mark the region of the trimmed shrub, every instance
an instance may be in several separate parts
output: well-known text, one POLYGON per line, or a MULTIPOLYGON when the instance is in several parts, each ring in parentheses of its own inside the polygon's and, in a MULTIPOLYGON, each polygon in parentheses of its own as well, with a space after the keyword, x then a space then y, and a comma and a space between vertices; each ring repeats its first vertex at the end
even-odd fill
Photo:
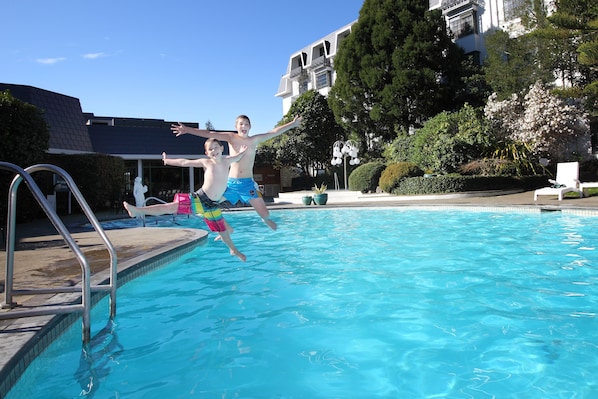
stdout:
POLYGON ((419 195, 449 193, 473 191, 495 190, 521 189, 526 191, 546 186, 547 176, 539 176, 541 175, 519 177, 509 176, 474 176, 444 175, 446 176, 428 177, 415 177, 403 179, 398 187, 393 190, 391 194, 400 195, 419 195))
POLYGON ((423 171, 415 164, 408 162, 401 162, 389 165, 388 165, 380 176, 379 185, 383 192, 392 193, 393 189, 399 186, 402 180, 409 177, 423 176, 423 171))
POLYGON ((363 193, 372 192, 376 191, 380 177, 385 168, 385 164, 378 162, 371 162, 359 166, 349 175, 348 180, 349 188, 350 190, 359 191, 363 193))
POLYGON ((414 195, 435 194, 459 192, 466 191, 465 187, 464 176, 450 175, 443 175, 445 176, 429 177, 419 177, 407 178, 402 181, 399 186, 393 189, 392 193, 398 195, 414 195))

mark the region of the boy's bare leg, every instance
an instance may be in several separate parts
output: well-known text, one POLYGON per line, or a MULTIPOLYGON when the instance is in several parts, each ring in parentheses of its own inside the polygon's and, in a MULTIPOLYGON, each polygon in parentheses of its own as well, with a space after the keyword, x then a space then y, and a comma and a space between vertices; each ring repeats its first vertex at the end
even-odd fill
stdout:
POLYGON ((246 261, 246 256, 237 249, 233 243, 228 230, 226 231, 220 232, 218 233, 222 241, 226 244, 230 251, 230 255, 237 256, 241 261, 246 261))
POLYGON ((268 209, 262 197, 258 198, 253 198, 249 201, 258 214, 267 225, 273 230, 277 230, 277 224, 270 218, 270 214, 268 209))
MULTIPOLYGON (((233 233, 234 231, 234 229, 230 226, 226 220, 227 219, 223 219, 224 223, 226 227, 226 231, 229 232, 229 235, 233 233)), ((219 241, 221 240, 221 236, 219 235, 213 240, 215 241, 219 241)))
POLYGON ((137 207, 125 201, 123 203, 124 207, 127 211, 130 217, 143 217, 147 215, 151 215, 156 216, 168 214, 175 214, 178 209, 178 203, 174 202, 163 204, 159 204, 141 207, 137 207))

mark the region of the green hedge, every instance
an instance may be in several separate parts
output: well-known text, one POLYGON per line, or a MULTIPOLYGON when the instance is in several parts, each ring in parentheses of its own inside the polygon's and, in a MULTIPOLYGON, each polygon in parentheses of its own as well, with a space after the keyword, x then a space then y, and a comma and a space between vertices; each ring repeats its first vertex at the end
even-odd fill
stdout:
POLYGON ((359 191, 363 193, 371 192, 375 192, 378 186, 380 177, 385 168, 384 164, 380 162, 371 162, 359 166, 350 174, 348 179, 349 189, 355 191, 359 191))
POLYGON ((62 168, 70 175, 82 194, 86 201, 94 211, 110 208, 117 201, 122 199, 124 188, 124 175, 125 169, 124 160, 119 157, 97 154, 55 155, 57 154, 49 155, 47 163, 53 164, 62 168))
POLYGON ((388 165, 382 173, 379 181, 379 185, 382 191, 389 193, 393 192, 394 189, 400 186, 401 182, 405 179, 411 177, 422 176, 424 173, 416 164, 408 162, 399 162, 394 164, 388 165))
POLYGON ((473 176, 447 175, 446 176, 426 177, 415 177, 403 179, 398 187, 393 190, 391 194, 400 195, 418 195, 461 192, 492 190, 504 190, 513 189, 532 190, 541 187, 547 186, 548 182, 547 176, 526 176, 522 177, 506 176, 473 176))

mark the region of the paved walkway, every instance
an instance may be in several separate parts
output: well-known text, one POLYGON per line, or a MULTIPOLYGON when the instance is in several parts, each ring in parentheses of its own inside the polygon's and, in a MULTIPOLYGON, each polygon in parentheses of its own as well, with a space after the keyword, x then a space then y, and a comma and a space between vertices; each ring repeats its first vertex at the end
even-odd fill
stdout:
MULTIPOLYGON (((80 281, 80 266, 73 254, 48 220, 41 220, 33 223, 17 225, 14 276, 15 288, 74 285, 80 281)), ((510 194, 497 193, 452 195, 401 197, 382 195, 363 196, 354 202, 334 202, 334 192, 330 192, 328 206, 381 206, 444 205, 498 207, 535 207, 553 209, 574 209, 598 211, 598 196, 586 198, 567 198, 562 201, 549 197, 540 197, 536 203, 533 199, 533 191, 510 194)), ((105 231, 116 250, 120 265, 133 265, 145 259, 159 256, 163 253, 191 243, 199 245, 206 240, 207 231, 192 229, 174 229, 147 227, 105 231)), ((24 354, 22 350, 32 343, 53 316, 40 316, 11 320, 0 320, 0 398, 7 386, 6 378, 12 373, 7 367, 14 367, 15 359, 24 354)), ((110 263, 109 254, 97 233, 89 231, 84 225, 86 221, 84 215, 72 215, 61 219, 90 262, 92 273, 96 278, 107 273, 110 263)), ((49 297, 31 296, 15 297, 21 308, 35 307, 49 297)), ((279 202, 268 204, 271 210, 291 208, 306 208, 305 205, 279 202)), ((97 215, 100 221, 128 217, 124 214, 105 213, 97 215)), ((0 279, 1 302, 4 303, 4 272, 0 279)), ((0 263, 6 264, 6 253, 3 249, 0 253, 0 263)), ((252 208, 237 208, 232 211, 246 211, 252 208)), ((0 312, 11 312, 7 308, 0 312)))

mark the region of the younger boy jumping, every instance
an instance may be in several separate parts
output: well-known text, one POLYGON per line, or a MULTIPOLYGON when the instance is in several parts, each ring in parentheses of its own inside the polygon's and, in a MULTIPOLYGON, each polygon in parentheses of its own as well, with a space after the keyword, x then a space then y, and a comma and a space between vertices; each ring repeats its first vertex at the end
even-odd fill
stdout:
MULTIPOLYGON (((214 138, 210 138, 205 143, 205 152, 208 158, 191 160, 187 159, 167 159, 166 152, 162 154, 164 165, 187 167, 202 167, 204 171, 204 182, 201 188, 189 196, 193 213, 197 214, 203 217, 210 230, 217 233, 230 250, 230 254, 236 256, 244 262, 247 257, 236 248, 230 236, 232 229, 224 219, 218 204, 222 200, 222 196, 226 189, 229 169, 231 165, 236 163, 245 156, 247 148, 243 145, 235 155, 223 156, 224 146, 214 138)), ((124 201, 123 205, 131 217, 135 217, 147 215, 156 215, 175 214, 179 213, 180 202, 174 202, 141 207, 134 206, 124 201)))

